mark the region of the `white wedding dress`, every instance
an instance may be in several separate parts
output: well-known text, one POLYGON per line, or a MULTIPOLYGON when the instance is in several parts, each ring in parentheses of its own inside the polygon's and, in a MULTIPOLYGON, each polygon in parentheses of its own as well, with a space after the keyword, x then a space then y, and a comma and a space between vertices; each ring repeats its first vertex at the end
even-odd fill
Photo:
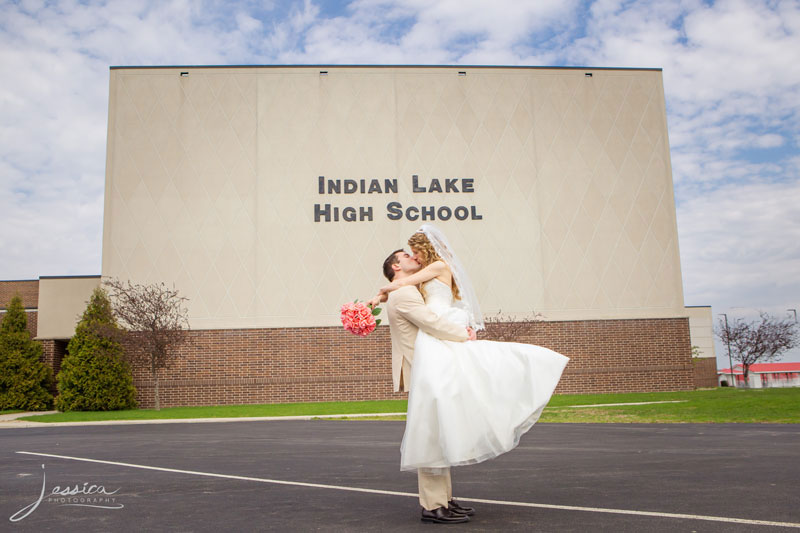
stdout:
MULTIPOLYGON (((550 398, 568 361, 567 357, 546 348, 528 344, 487 341, 454 342, 440 340, 421 331, 417 335, 412 368, 406 427, 401 447, 401 470, 434 469, 478 463, 510 451, 518 445, 520 438, 539 418, 550 398)), ((425 283, 426 304, 438 315, 458 324, 467 324, 467 312, 454 306, 450 287, 437 279, 425 283)))

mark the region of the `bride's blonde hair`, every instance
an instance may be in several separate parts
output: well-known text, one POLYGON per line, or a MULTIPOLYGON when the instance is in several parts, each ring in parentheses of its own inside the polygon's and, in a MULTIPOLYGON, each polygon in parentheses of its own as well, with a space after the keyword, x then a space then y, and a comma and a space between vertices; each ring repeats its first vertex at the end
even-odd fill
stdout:
MULTIPOLYGON (((418 253, 421 264, 423 268, 438 260, 444 262, 435 249, 427 237, 424 233, 414 233, 409 239, 407 244, 411 247, 413 252, 418 253)), ((454 300, 460 300, 460 294, 456 282, 452 278, 451 285, 451 290, 454 300)), ((420 291, 425 299, 426 295, 423 286, 420 286, 420 291)))

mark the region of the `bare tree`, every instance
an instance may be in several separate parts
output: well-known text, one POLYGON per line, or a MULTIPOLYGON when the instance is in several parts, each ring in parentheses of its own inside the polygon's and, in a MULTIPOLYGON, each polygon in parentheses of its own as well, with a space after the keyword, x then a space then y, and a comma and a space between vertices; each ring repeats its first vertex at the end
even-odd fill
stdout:
POLYGON ((164 283, 148 285, 133 284, 129 281, 123 282, 117 279, 103 281, 109 290, 115 316, 120 324, 132 334, 127 336, 126 349, 129 358, 143 362, 149 366, 151 376, 154 381, 154 404, 156 410, 160 410, 158 370, 168 367, 178 353, 177 348, 188 340, 189 325, 185 303, 188 299, 180 296, 177 290, 168 288, 164 283))
POLYGON ((532 323, 544 321, 545 317, 541 314, 534 311, 529 315, 519 319, 514 315, 503 314, 501 309, 497 314, 484 318, 486 329, 479 333, 480 338, 484 339, 508 342, 518 342, 519 337, 527 330, 532 323))
POLYGON ((797 324, 791 321, 778 319, 766 313, 760 312, 760 320, 748 321, 742 318, 737 319, 727 326, 723 319, 719 320, 715 333, 722 342, 730 348, 732 358, 742 364, 744 382, 747 387, 750 366, 758 362, 765 362, 779 359, 782 354, 798 345, 797 332, 797 324))

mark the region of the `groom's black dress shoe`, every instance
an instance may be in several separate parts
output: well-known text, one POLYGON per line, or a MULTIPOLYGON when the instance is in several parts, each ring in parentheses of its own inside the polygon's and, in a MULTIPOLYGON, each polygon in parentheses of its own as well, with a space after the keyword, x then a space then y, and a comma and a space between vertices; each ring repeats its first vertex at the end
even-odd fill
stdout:
POLYGON ((455 513, 462 515, 469 516, 474 516, 475 512, 474 508, 470 507, 463 506, 453 499, 448 502, 448 510, 455 513))
POLYGON ((455 513, 444 507, 440 507, 430 511, 422 508, 421 519, 424 522, 442 523, 444 524, 469 522, 469 517, 464 515, 455 513))

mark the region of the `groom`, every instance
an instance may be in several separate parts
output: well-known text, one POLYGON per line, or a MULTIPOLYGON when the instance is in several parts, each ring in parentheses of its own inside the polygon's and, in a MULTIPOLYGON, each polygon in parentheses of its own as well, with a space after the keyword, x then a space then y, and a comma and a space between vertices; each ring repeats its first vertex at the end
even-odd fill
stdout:
MULTIPOLYGON (((392 342, 392 364, 394 392, 408 391, 413 361, 415 340, 419 329, 442 340, 459 341, 476 340, 475 332, 469 327, 465 328, 440 318, 426 306, 421 294, 415 286, 404 286, 390 293, 386 305, 392 342)), ((425 522, 444 523, 458 523, 470 521, 468 516, 474 514, 474 509, 460 506, 452 497, 452 489, 449 467, 438 474, 418 470, 419 498, 422 509, 421 520, 425 522)), ((420 270, 420 264, 401 248, 388 256, 383 265, 384 276, 390 281, 402 279, 420 270)))

